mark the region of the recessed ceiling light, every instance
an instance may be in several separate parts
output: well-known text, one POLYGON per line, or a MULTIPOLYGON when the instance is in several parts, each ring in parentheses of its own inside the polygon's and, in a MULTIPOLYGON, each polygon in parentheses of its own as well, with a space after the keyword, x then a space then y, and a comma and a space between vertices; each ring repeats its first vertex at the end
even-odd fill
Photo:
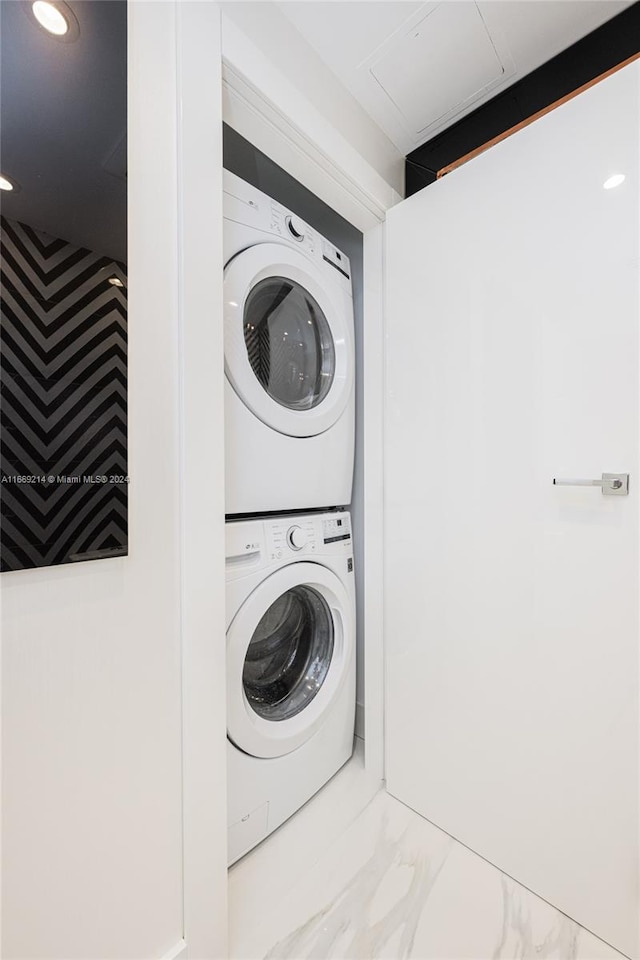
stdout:
POLYGON ((603 184, 603 188, 608 190, 616 187, 620 185, 625 179, 625 174, 614 174, 606 180, 603 184))
POLYGON ((57 36, 62 36, 68 32, 69 28, 68 21, 59 8, 46 0, 37 0, 32 5, 33 13, 40 25, 49 32, 57 36))
POLYGON ((0 190, 15 193, 20 192, 21 188, 20 184, 14 178, 4 174, 0 174, 0 190))
POLYGON ((107 281, 112 285, 113 285, 117 287, 123 287, 124 285, 123 281, 116 277, 112 277, 107 281))
POLYGON ((78 22, 73 11, 64 0, 36 0, 23 6, 24 10, 54 39, 65 42, 73 42, 78 38, 80 30, 78 22))

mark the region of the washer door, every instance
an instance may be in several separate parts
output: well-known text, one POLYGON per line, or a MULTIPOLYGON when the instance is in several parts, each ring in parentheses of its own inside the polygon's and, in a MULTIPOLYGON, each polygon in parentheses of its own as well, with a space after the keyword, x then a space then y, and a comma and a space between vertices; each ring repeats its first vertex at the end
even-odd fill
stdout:
POLYGON ((262 243, 242 251, 226 265, 224 281, 225 372, 238 396, 259 419, 278 432, 295 437, 307 437, 323 433, 338 420, 348 402, 353 382, 353 337, 349 320, 333 301, 325 280, 305 255, 281 244, 262 243))
POLYGON ((346 590, 336 575, 320 564, 300 562, 283 567, 263 581, 249 596, 236 615, 227 632, 227 680, 228 736, 238 748, 255 757, 272 758, 289 753, 309 739, 322 723, 341 689, 348 670, 354 642, 351 627, 350 603, 346 590))

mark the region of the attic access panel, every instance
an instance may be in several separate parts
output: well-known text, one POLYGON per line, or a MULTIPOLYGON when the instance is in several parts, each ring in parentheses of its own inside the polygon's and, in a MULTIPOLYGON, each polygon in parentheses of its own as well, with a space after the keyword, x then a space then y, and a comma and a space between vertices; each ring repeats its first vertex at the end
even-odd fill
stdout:
POLYGON ((370 68, 371 74, 392 102, 416 142, 434 125, 457 114, 513 72, 512 64, 508 71, 475 3, 440 3, 395 41, 370 68))

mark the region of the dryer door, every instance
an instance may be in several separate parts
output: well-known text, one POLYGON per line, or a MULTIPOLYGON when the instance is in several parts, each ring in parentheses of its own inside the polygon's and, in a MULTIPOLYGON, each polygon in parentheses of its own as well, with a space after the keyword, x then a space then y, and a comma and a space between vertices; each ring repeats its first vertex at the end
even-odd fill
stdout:
POLYGON ((330 285, 306 256, 281 244, 262 243, 242 251, 226 265, 224 281, 225 371, 236 393, 254 415, 274 430, 295 437, 307 437, 323 433, 336 422, 347 404, 353 385, 354 351, 350 300, 330 285))
POLYGON ((337 576, 321 564, 297 562, 280 569, 267 578, 251 593, 237 613, 227 632, 227 700, 229 737, 238 748, 255 757, 272 758, 289 753, 309 739, 322 723, 344 683, 355 644, 353 614, 348 594, 337 576))

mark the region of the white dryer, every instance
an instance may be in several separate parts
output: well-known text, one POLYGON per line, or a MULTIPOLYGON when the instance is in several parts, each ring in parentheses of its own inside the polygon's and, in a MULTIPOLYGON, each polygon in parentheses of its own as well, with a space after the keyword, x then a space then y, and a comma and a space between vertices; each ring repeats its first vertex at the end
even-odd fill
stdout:
POLYGON ((224 286, 226 515, 232 515, 344 506, 350 504, 354 459, 355 404, 354 395, 354 329, 350 263, 347 257, 288 210, 228 171, 224 171, 224 286))
POLYGON ((317 792, 352 755, 355 717, 355 596, 350 518, 346 511, 274 518, 232 521, 226 524, 228 801, 229 863, 234 862, 279 826, 317 792))

